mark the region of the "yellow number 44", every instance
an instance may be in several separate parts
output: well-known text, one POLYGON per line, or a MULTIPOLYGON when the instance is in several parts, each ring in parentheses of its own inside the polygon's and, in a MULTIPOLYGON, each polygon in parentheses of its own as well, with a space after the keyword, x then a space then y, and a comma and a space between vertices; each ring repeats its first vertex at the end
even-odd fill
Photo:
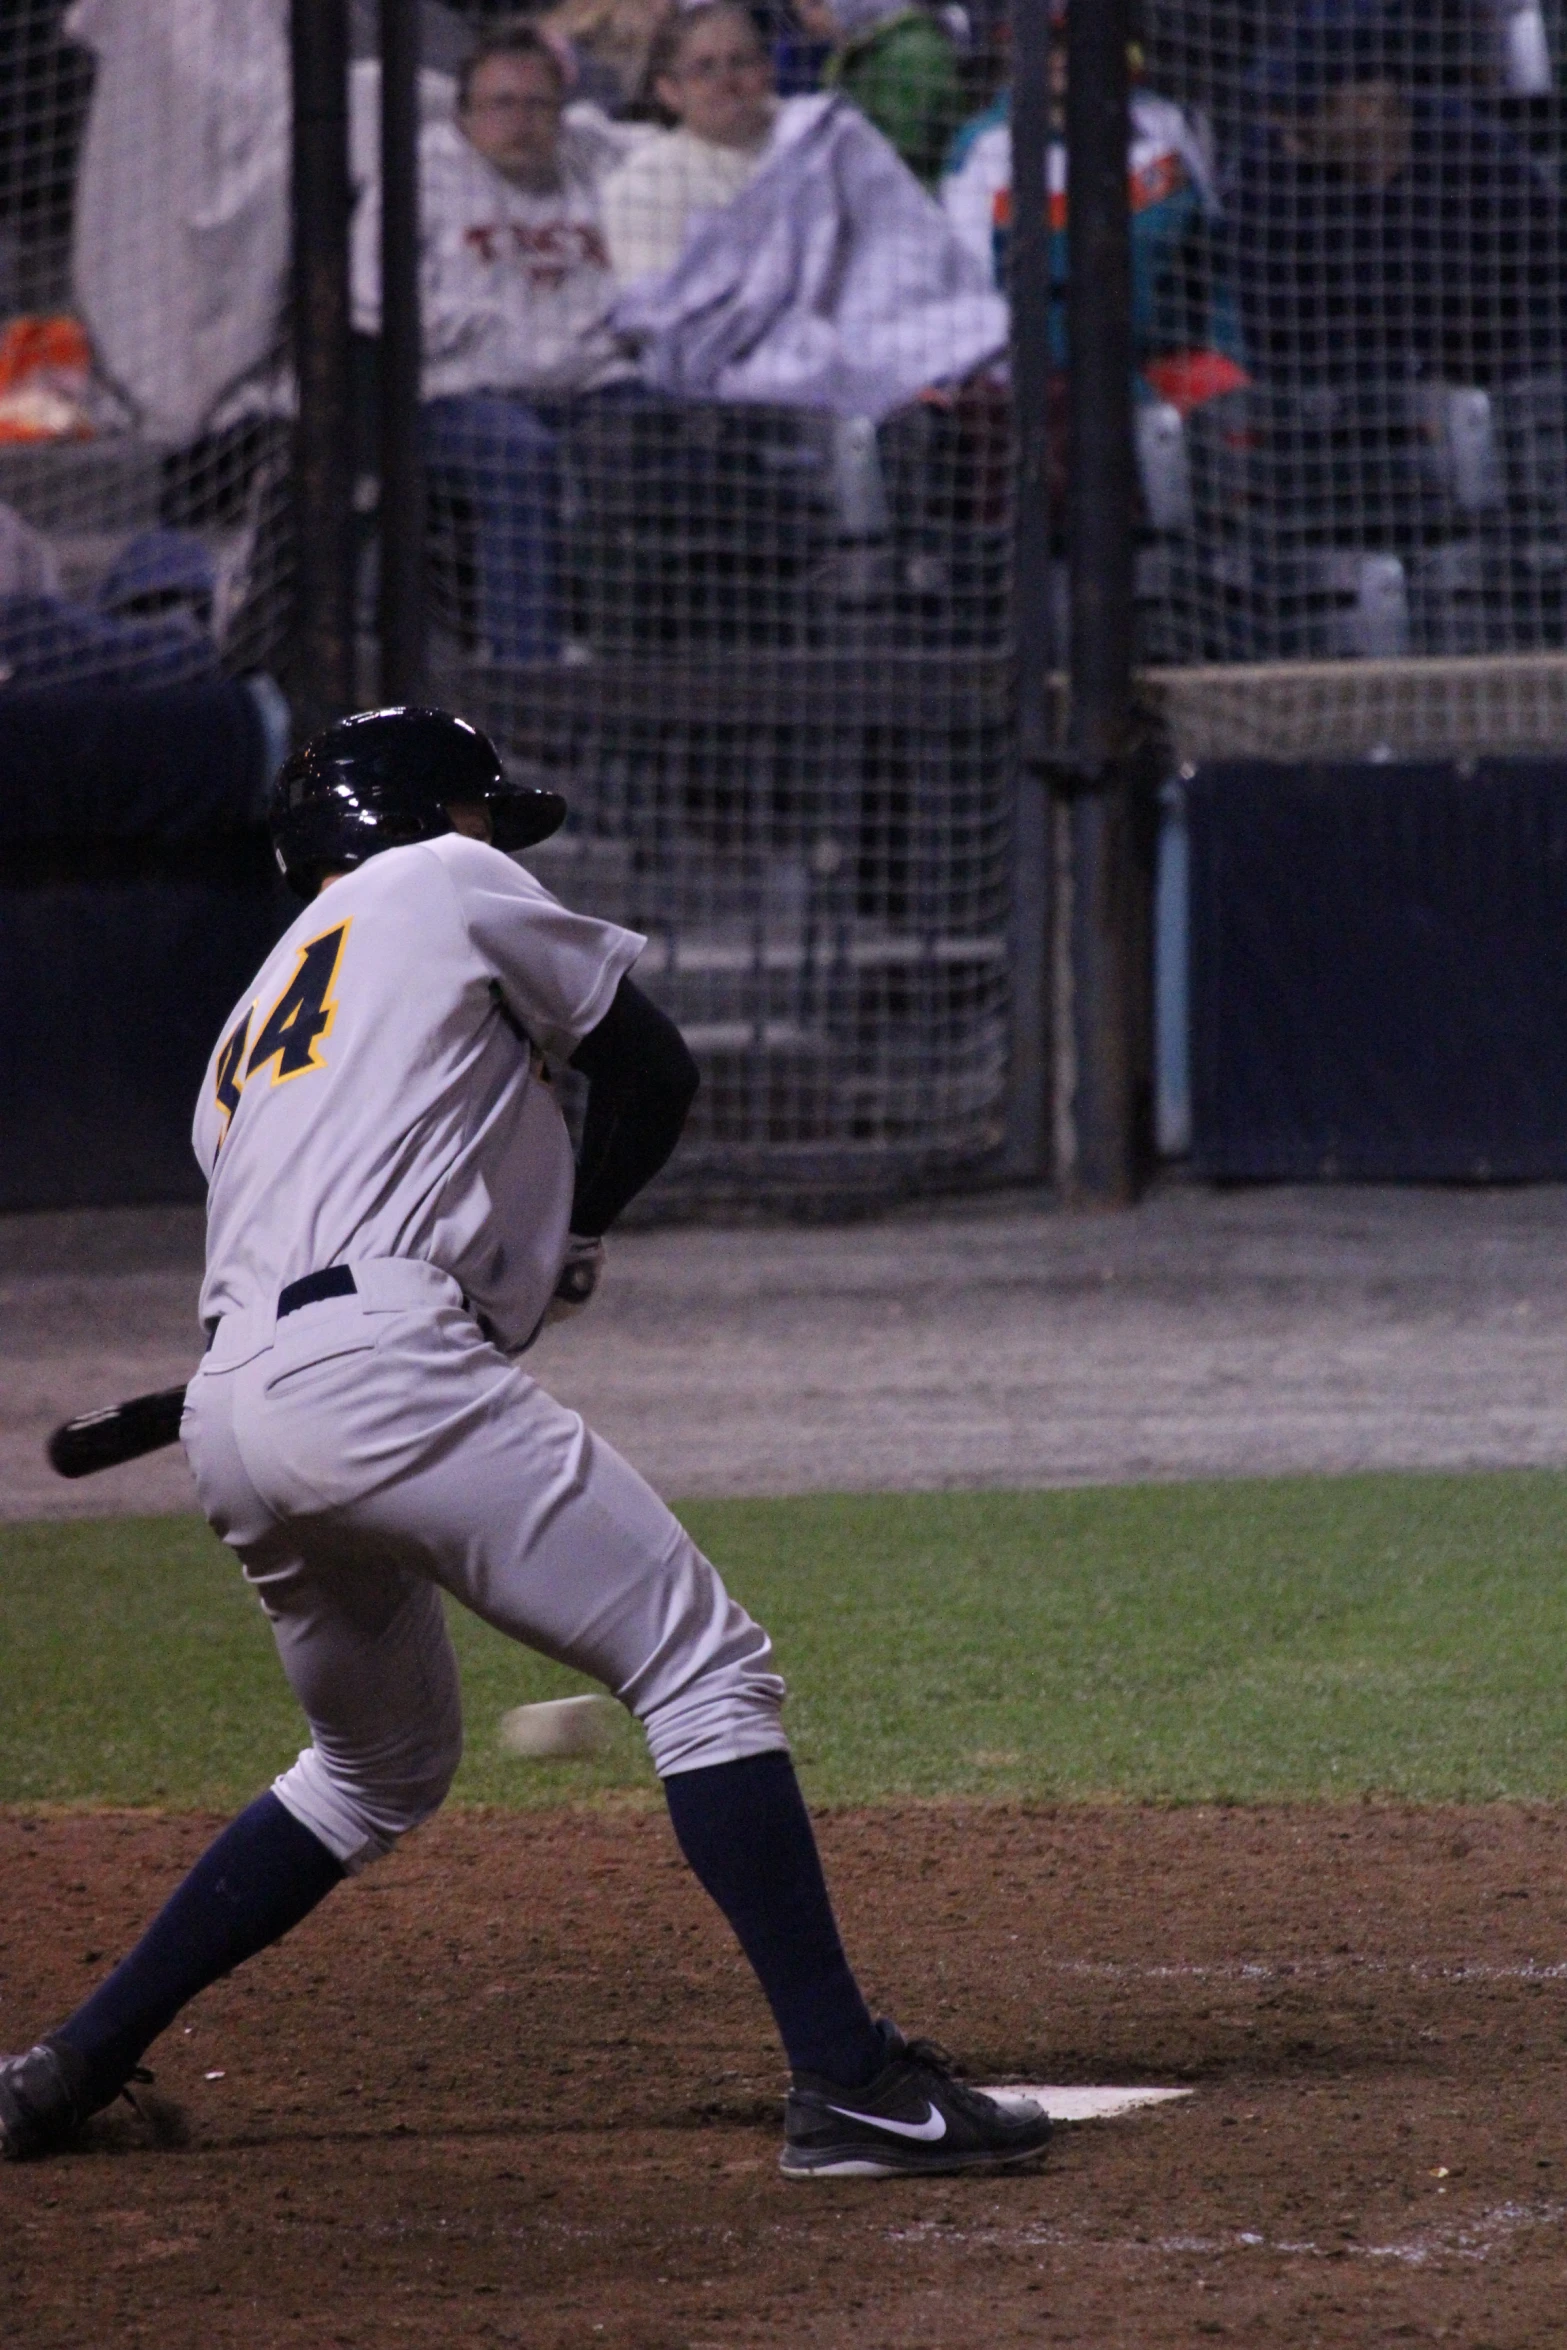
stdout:
POLYGON ((325 1065, 315 1046, 332 1028, 336 1007, 332 993, 350 923, 346 922, 303 946, 293 975, 263 1025, 246 1060, 246 1046, 255 1006, 248 1007, 219 1049, 215 1074, 215 1091, 224 1139, 248 1077, 271 1060, 277 1062, 272 1084, 325 1065))
POLYGON ((332 1029, 336 1007, 332 993, 350 924, 346 922, 302 946, 294 974, 257 1035, 245 1065, 245 1080, 275 1060, 273 1085, 325 1065, 315 1047, 332 1029))
POLYGON ((215 1094, 222 1122, 220 1141, 225 1138, 248 1076, 271 1060, 277 1062, 272 1084, 325 1065, 315 1046, 332 1028, 336 1007, 332 993, 350 923, 346 922, 300 948, 295 972, 261 1028, 247 1059, 246 1046, 255 1006, 248 1007, 219 1049, 215 1073, 215 1094))

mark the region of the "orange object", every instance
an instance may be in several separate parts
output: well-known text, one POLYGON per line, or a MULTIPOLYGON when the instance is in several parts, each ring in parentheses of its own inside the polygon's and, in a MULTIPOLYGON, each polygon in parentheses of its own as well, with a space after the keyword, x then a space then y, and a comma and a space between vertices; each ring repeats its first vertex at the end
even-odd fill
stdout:
POLYGON ((1174 405, 1183 417, 1216 397, 1248 387, 1251 380, 1245 369, 1219 350, 1197 350, 1156 357, 1145 362, 1142 373, 1158 398, 1174 405))
POLYGON ((91 353, 85 329, 77 319, 66 314, 23 315, 13 318, 0 332, 0 392, 12 390, 40 371, 78 373, 84 381, 91 369, 91 353))
POLYGON ((12 318, 0 332, 0 443, 91 437, 92 427, 82 405, 91 375, 91 348, 81 322, 68 314, 23 315, 12 318))

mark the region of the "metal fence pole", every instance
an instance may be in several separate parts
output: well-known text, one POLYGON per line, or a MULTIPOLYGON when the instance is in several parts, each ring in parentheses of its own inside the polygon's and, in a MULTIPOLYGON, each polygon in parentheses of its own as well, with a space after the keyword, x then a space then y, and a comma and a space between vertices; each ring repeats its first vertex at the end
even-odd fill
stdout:
POLYGON ((421 328, 420 324, 418 141, 419 0, 380 0, 381 50, 381 181, 382 191, 380 407, 380 694, 384 703, 421 702, 426 691, 423 592, 425 506, 420 441, 421 328))
POLYGON ((353 706, 356 698, 353 591, 352 444, 349 343, 348 241, 350 208, 347 99, 349 50, 346 0, 291 0, 293 328, 299 406, 294 465, 297 653, 292 684, 302 726, 308 733, 353 706))
POLYGON ((1133 347, 1127 162, 1129 138, 1128 0, 1080 0, 1070 9, 1067 107, 1068 205, 1069 480, 1067 493, 1071 612, 1069 757, 1064 773, 1070 789, 1072 1080, 1067 1195, 1086 1205, 1126 1205, 1136 1196, 1147 1161, 1148 864, 1133 684, 1136 493, 1132 406, 1133 347))
POLYGON ((1049 469, 1049 384, 1050 233, 1045 196, 1049 119, 1049 0, 1013 0, 1011 117, 1013 202, 1008 258, 1015 461, 1013 579, 1013 627, 1016 652, 1017 769, 1013 851, 1012 1036, 1007 1145, 1008 1173, 1023 1180, 1045 1177, 1051 1166, 1050 1000, 1051 808, 1045 767, 1053 746, 1053 674, 1059 659, 1051 621, 1051 523, 1049 469))

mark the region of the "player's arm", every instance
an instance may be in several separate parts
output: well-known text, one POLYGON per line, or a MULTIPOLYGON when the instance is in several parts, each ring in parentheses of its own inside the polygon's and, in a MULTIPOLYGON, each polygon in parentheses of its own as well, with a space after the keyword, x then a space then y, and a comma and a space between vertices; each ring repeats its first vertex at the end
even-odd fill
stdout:
POLYGON ((571 1217, 571 1234, 585 1240, 597 1240, 664 1165, 679 1139, 700 1081, 696 1063, 676 1026, 628 977, 622 977, 607 1014, 572 1053, 569 1064, 588 1079, 589 1089, 571 1217))

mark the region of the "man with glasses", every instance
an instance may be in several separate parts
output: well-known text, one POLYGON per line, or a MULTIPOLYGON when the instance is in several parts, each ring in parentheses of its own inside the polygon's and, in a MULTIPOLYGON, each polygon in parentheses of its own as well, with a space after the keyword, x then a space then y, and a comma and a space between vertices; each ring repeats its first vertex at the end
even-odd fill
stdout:
MULTIPOLYGON (((559 571, 561 438, 581 404, 635 397, 634 368, 606 322, 616 292, 600 217, 599 186, 635 136, 588 107, 567 108, 562 63, 543 37, 524 27, 482 40, 459 76, 456 122, 431 124, 421 138, 421 283, 425 444, 432 492, 473 515, 477 634, 492 661, 527 662, 561 657, 565 642, 559 571)), ((355 222, 355 320, 362 331, 379 332, 379 188, 367 189, 355 222)))

